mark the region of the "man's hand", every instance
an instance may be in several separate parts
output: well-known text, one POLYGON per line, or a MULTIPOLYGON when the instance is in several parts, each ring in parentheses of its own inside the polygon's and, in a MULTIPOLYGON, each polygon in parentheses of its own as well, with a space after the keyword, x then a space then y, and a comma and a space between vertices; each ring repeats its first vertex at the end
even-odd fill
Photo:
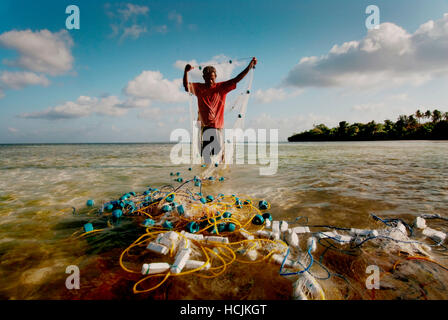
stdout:
POLYGON ((250 68, 254 68, 257 63, 257 61, 256 57, 253 57, 250 63, 250 68))
POLYGON ((188 63, 185 67, 185 72, 189 72, 191 70, 195 68, 193 67, 189 64, 188 63))

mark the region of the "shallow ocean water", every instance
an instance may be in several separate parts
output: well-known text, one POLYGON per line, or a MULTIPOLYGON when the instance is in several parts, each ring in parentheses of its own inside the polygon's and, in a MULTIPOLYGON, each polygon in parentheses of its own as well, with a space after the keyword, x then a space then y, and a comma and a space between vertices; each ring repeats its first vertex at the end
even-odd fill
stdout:
MULTIPOLYGON (((123 219, 120 225, 88 239, 69 241, 70 236, 90 220, 89 216, 72 214, 74 206, 77 211, 84 209, 87 199, 94 199, 97 206, 130 191, 141 192, 149 186, 158 187, 169 184, 178 185, 168 173, 180 171, 185 179, 200 172, 200 165, 194 165, 191 172, 186 169, 191 165, 172 165, 169 159, 171 144, 74 144, 70 145, 0 145, 0 299, 141 299, 149 296, 133 296, 132 287, 136 279, 123 272, 118 265, 118 258, 122 250, 137 238, 137 229, 132 220, 123 219), (67 265, 78 265, 81 272, 81 290, 75 292, 65 289, 66 269, 67 265)), ((298 217, 307 217, 309 224, 325 224, 346 227, 367 228, 372 225, 371 213, 384 217, 400 217, 409 219, 422 214, 437 214, 448 217, 448 141, 389 141, 385 142, 332 142, 279 144, 279 169, 274 176, 260 176, 259 171, 260 165, 233 165, 222 173, 227 179, 223 182, 216 182, 204 188, 206 194, 241 194, 269 201, 272 207, 271 212, 275 219, 293 220, 298 217)), ((194 279, 172 281, 162 290, 149 297, 156 299, 289 299, 291 284, 277 275, 279 267, 269 266, 249 269, 236 265, 221 277, 204 283, 194 279)))

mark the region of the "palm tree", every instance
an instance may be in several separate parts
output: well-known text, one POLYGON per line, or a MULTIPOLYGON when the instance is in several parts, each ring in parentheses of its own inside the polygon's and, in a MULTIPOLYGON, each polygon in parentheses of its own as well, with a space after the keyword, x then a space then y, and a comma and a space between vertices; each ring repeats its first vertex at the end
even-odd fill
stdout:
POLYGON ((442 113, 438 110, 437 109, 433 111, 432 115, 432 119, 434 123, 435 123, 439 122, 442 118, 442 113))
POLYGON ((424 118, 430 119, 432 115, 431 111, 429 110, 427 110, 424 115, 426 117, 424 118))
POLYGON ((417 110, 415 114, 415 115, 418 120, 419 126, 421 122, 420 121, 422 117, 423 119, 423 115, 420 110, 417 110))

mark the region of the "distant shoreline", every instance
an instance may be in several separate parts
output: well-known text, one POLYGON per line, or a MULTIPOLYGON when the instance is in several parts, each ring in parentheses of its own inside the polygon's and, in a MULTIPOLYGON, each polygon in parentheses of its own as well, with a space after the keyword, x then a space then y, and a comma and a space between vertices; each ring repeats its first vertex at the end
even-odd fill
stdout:
POLYGON ((288 139, 289 142, 310 142, 333 141, 375 141, 426 140, 448 140, 448 112, 442 112, 437 109, 433 111, 428 110, 424 113, 418 110, 413 114, 408 116, 404 115, 400 115, 397 121, 385 120, 384 123, 376 123, 374 120, 367 123, 355 123, 351 124, 346 121, 340 121, 338 127, 329 128, 324 124, 314 125, 313 129, 292 135, 288 139), (422 119, 429 119, 429 122, 422 123, 422 119))

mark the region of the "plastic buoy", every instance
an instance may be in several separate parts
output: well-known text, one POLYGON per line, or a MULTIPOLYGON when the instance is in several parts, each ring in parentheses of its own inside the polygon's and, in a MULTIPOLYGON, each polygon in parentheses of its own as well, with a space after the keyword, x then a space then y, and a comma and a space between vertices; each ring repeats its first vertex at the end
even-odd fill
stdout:
POLYGON ((205 198, 203 197, 201 197, 200 200, 201 203, 205 204, 207 202, 205 198))
POLYGON ((185 213, 185 209, 184 209, 183 205, 179 205, 178 207, 177 205, 177 209, 176 207, 178 213, 181 215, 183 215, 185 213))
POLYGON ((264 217, 258 214, 257 215, 256 214, 252 220, 252 223, 256 225, 262 225, 264 222, 264 217))
POLYGON ((86 205, 90 207, 93 207, 94 205, 94 200, 89 199, 88 201, 87 199, 86 205))
POLYGON ((238 114, 238 118, 242 118, 242 115, 240 114, 238 114))
POLYGON ((174 201, 174 196, 175 198, 174 194, 172 194, 168 196, 165 200, 170 203, 174 201))
POLYGON ((267 220, 272 221, 272 217, 270 213, 263 213, 263 215, 262 215, 265 220, 267 220))
POLYGON ((153 226, 155 223, 155 221, 151 219, 147 218, 149 219, 145 219, 143 223, 144 226, 146 227, 153 226))
POLYGON ((168 253, 168 248, 165 246, 157 243, 151 242, 150 242, 147 247, 147 249, 153 252, 154 252, 165 255, 168 253))
POLYGON ((230 218, 232 214, 230 214, 232 213, 227 211, 223 213, 223 218, 230 218))
POLYGON ((180 172, 176 172, 176 175, 179 176, 180 176, 180 172))
POLYGON ((215 167, 218 167, 220 165, 217 163, 215 163, 215 167))
POLYGON ((187 224, 186 229, 189 233, 193 233, 193 234, 199 231, 200 229, 199 224, 194 221, 192 221, 187 224))
POLYGON ((248 199, 249 200, 245 200, 243 204, 245 205, 252 204, 252 201, 248 199))
POLYGON ((260 201, 259 202, 259 208, 260 210, 264 210, 268 209, 268 205, 267 201, 263 200, 262 200, 260 201))
POLYGON ((84 226, 84 230, 85 232, 89 232, 94 230, 93 225, 90 223, 86 223, 84 226))
POLYGON ((224 181, 225 178, 224 177, 220 177, 219 180, 220 181, 224 181))
POLYGON ((201 234, 195 234, 183 231, 181 233, 185 238, 194 240, 199 241, 200 241, 204 240, 204 236, 201 234))
POLYGON ((202 167, 206 167, 206 165, 204 164, 202 165, 200 166, 202 167))
POLYGON ((162 212, 168 212, 172 210, 172 207, 169 205, 165 205, 163 206, 162 207, 162 212))
POLYGON ((214 177, 210 176, 208 179, 212 181, 213 179, 214 181, 214 177))
POLYGON ((170 172, 170 176, 174 176, 174 173, 172 172, 170 172))
POLYGON ((175 260, 173 264, 170 269, 170 272, 174 274, 177 274, 181 272, 189 258, 192 250, 189 248, 185 249, 183 249, 178 252, 175 258, 175 260))
POLYGON ((238 209, 242 208, 242 205, 241 200, 237 199, 235 204, 237 208, 240 208, 238 209))
POLYGON ((226 224, 224 223, 219 223, 217 226, 218 232, 224 232, 226 229, 226 224))
POLYGON ((105 206, 105 210, 110 211, 112 210, 114 206, 112 205, 114 204, 109 204, 105 206))
POLYGON ((142 265, 142 269, 141 271, 142 275, 146 275, 153 274, 162 273, 170 269, 170 265, 167 263, 152 263, 148 264, 144 264, 142 265))
POLYGON ((206 198, 207 202, 210 202, 214 200, 214 197, 212 195, 208 195, 206 198))
POLYGON ((233 223, 228 223, 226 227, 226 230, 229 232, 234 232, 236 228, 236 225, 233 223))
POLYGON ((199 181, 196 181, 195 184, 195 186, 199 187, 201 184, 199 181))
POLYGON ((170 221, 166 220, 162 225, 162 227, 166 228, 167 229, 173 229, 174 226, 173 225, 170 221))
POLYGON ((113 217, 118 218, 120 218, 122 215, 122 210, 118 209, 114 210, 112 213, 113 217))
POLYGON ((247 90, 246 93, 249 94, 250 94, 250 90, 247 90))
POLYGON ((192 170, 191 166, 190 168, 188 168, 189 171, 193 171, 192 170))

